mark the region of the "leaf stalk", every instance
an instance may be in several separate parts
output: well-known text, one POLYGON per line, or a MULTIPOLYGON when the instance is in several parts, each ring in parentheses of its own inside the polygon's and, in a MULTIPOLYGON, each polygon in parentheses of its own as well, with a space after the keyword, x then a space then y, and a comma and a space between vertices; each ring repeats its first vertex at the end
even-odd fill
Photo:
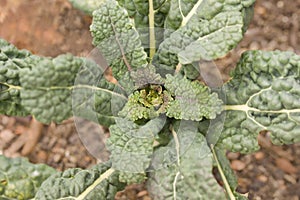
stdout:
POLYGON ((156 52, 155 29, 155 24, 154 17, 155 13, 153 4, 153 0, 149 0, 149 17, 148 15, 149 19, 149 39, 150 47, 149 45, 150 51, 150 60, 152 60, 154 56, 154 55, 156 52))
POLYGON ((216 154, 214 149, 214 145, 211 144, 210 147, 213 154, 213 156, 216 162, 218 170, 220 174, 225 187, 225 189, 228 195, 230 200, 236 200, 236 199, 230 187, 225 175, 221 166, 219 162, 216 154))

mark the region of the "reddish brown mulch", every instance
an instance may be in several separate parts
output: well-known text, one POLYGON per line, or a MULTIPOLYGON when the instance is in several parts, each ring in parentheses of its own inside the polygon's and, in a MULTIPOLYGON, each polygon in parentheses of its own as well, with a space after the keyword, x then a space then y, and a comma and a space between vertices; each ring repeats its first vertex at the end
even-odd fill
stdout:
MULTIPOLYGON (((91 44, 91 37, 89 31, 90 17, 86 16, 81 12, 72 8, 70 4, 65 0, 0 0, 0 36, 11 42, 20 48, 25 48, 37 54, 47 56, 55 56, 63 53, 70 52, 76 55, 87 55, 93 48, 91 44)), ((300 200, 300 145, 296 144, 279 147, 270 144, 267 136, 262 136, 258 138, 262 149, 257 153, 250 155, 243 155, 232 153, 227 154, 239 178, 239 191, 243 193, 249 193, 249 198, 255 200, 300 200)), ((300 54, 300 27, 300 0, 289 1, 277 0, 258 0, 255 9, 255 16, 243 40, 238 47, 224 58, 215 62, 221 70, 224 82, 228 79, 229 72, 235 65, 241 53, 247 49, 282 50, 290 50, 300 54)), ((32 153, 28 156, 31 161, 39 163, 46 163, 61 171, 71 167, 77 167, 86 168, 96 163, 96 159, 87 152, 78 136, 76 129, 72 120, 67 120, 63 124, 57 125, 43 126, 42 136, 32 153)), ((22 144, 15 142, 27 131, 30 124, 30 118, 12 118, 0 116, 0 152, 8 156, 20 156, 22 151, 22 144)), ((126 199, 133 200, 138 199, 149 200, 147 193, 142 185, 133 185, 117 195, 116 199, 126 199)))

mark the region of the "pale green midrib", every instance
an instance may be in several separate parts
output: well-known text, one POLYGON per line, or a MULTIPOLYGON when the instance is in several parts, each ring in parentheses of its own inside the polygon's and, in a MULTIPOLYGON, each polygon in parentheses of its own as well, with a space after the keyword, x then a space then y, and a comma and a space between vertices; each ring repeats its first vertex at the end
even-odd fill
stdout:
POLYGON ((128 70, 129 71, 133 70, 132 69, 132 68, 125 54, 125 52, 122 46, 118 37, 115 25, 114 25, 112 20, 111 17, 110 12, 109 15, 110 24, 114 34, 114 37, 121 53, 122 57, 122 59, 128 70))
MULTIPOLYGON (((76 85, 74 86, 58 86, 44 87, 28 88, 24 88, 26 89, 30 89, 47 90, 45 91, 52 90, 66 90, 83 89, 89 89, 98 91, 102 91, 110 94, 114 96, 118 96, 124 99, 124 100, 128 100, 128 98, 127 97, 123 95, 110 90, 94 86, 86 85, 76 85)), ((8 91, 12 89, 20 90, 24 89, 23 87, 19 86, 9 85, 10 84, 0 82, 0 84, 7 86, 8 88, 9 89, 3 91, 8 91)))
POLYGON ((232 191, 225 175, 222 168, 214 149, 214 145, 212 143, 210 146, 213 156, 213 157, 216 162, 218 170, 224 183, 225 188, 230 199, 231 200, 236 200, 236 199, 232 191))
POLYGON ((240 28, 239 31, 240 29, 240 33, 242 33, 242 29, 243 25, 241 24, 234 24, 232 25, 227 25, 223 27, 221 27, 221 28, 207 34, 199 37, 196 41, 200 41, 205 40, 209 37, 214 34, 216 34, 223 31, 224 30, 228 28, 235 27, 240 28))
POLYGON ((131 71, 132 68, 127 59, 123 48, 121 45, 119 38, 117 37, 117 33, 115 28, 113 24, 111 24, 113 28, 113 30, 115 34, 115 38, 121 52, 122 56, 122 58, 124 62, 127 67, 128 71, 131 71))
POLYGON ((17 89, 15 90, 20 90, 23 88, 21 86, 17 86, 8 84, 9 83, 0 82, 0 85, 3 85, 9 88, 6 90, 17 89))
MULTIPOLYGON (((190 11, 186 16, 183 16, 183 19, 180 27, 182 27, 186 25, 189 20, 190 20, 193 15, 197 13, 198 8, 199 8, 203 1, 204 0, 199 0, 190 11)), ((180 0, 179 3, 180 5, 180 0)))
POLYGON ((256 120, 255 121, 254 117, 250 116, 249 111, 261 113, 270 114, 285 114, 287 115, 289 119, 295 122, 295 120, 291 118, 290 114, 292 113, 296 113, 300 112, 300 109, 290 109, 272 110, 262 110, 248 106, 252 99, 257 96, 264 92, 272 89, 272 85, 268 87, 263 89, 258 92, 257 92, 250 96, 245 104, 235 105, 225 105, 223 106, 223 110, 228 111, 242 111, 246 113, 247 117, 260 127, 266 130, 267 128, 267 127, 263 125, 256 120))
POLYGON ((156 9, 154 9, 154 13, 157 13, 166 3, 170 1, 171 0, 166 0, 160 5, 161 6, 156 9))
POLYGON ((56 200, 63 200, 73 198, 71 199, 78 200, 84 200, 88 194, 90 194, 95 187, 100 184, 103 180, 108 179, 108 177, 112 175, 115 171, 115 169, 111 168, 104 173, 91 185, 84 190, 86 191, 84 191, 77 197, 72 196, 60 198, 56 200))
POLYGON ((115 170, 112 168, 111 168, 104 173, 90 186, 80 195, 75 199, 78 200, 84 200, 87 195, 99 184, 104 180, 106 179, 113 174, 115 170))
POLYGON ((289 110, 285 109, 279 110, 261 110, 247 106, 248 105, 225 105, 223 107, 225 111, 241 111, 246 113, 247 117, 260 127, 266 130, 268 128, 256 120, 251 116, 249 115, 249 111, 258 112, 258 113, 275 114, 286 114, 290 120, 294 121, 295 123, 295 120, 291 118, 290 114, 293 113, 300 113, 300 109, 295 109, 289 110))
POLYGON ((242 111, 246 112, 247 113, 250 111, 262 113, 279 114, 284 114, 295 113, 300 112, 300 109, 290 109, 272 110, 263 110, 252 107, 249 106, 249 104, 253 98, 263 93, 264 92, 272 89, 272 86, 265 88, 261 90, 260 91, 255 93, 250 96, 245 104, 235 105, 224 105, 223 108, 225 110, 242 111))
POLYGON ((178 4, 179 10, 180 13, 182 18, 184 19, 185 17, 182 11, 181 0, 178 0, 178 4))
POLYGON ((153 0, 149 0, 149 17, 148 15, 149 19, 149 33, 150 53, 149 57, 150 55, 150 59, 152 62, 152 59, 156 51, 156 43, 155 39, 156 41, 155 34, 155 18, 154 20, 155 16, 154 18, 155 13, 154 11, 153 0))
POLYGON ((177 200, 177 195, 176 186, 178 178, 180 174, 180 171, 178 171, 175 176, 173 183, 173 196, 174 200, 177 200))
MULTIPOLYGON (((180 161, 180 145, 179 141, 178 136, 173 127, 171 125, 171 131, 174 139, 176 151, 177 157, 177 164, 179 168, 181 164, 180 161)), ((173 188, 173 196, 174 200, 178 199, 177 198, 177 193, 176 186, 178 178, 180 174, 180 173, 179 169, 178 172, 176 174, 174 178, 173 185, 172 184, 173 188)))
POLYGON ((262 113, 280 114, 282 114, 296 113, 300 112, 300 109, 289 109, 273 110, 261 110, 256 108, 250 107, 244 104, 245 105, 225 105, 224 104, 223 109, 227 111, 229 110, 238 111, 242 111, 247 112, 252 111, 262 113))

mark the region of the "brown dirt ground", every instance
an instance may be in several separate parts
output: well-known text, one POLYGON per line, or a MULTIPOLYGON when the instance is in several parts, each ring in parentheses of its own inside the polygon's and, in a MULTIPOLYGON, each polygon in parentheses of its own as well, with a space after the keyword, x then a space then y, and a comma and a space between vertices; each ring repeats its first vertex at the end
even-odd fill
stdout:
MULTIPOLYGON (((56 56, 62 53, 70 52, 76 55, 85 56, 93 49, 89 29, 91 18, 76 10, 65 0, 0 0, 0 37, 4 38, 14 44, 19 48, 25 48, 37 54, 47 56, 56 56)), ((262 148, 259 152, 251 155, 242 155, 234 153, 227 154, 239 178, 239 191, 243 193, 249 193, 249 198, 255 200, 300 200, 300 144, 288 145, 280 147, 270 144, 267 133, 259 137, 259 142, 262 148)), ((238 47, 224 58, 216 62, 222 72, 223 79, 227 81, 229 72, 234 66, 242 52, 248 49, 257 49, 272 50, 276 49, 293 51, 299 54, 300 48, 298 44, 300 40, 300 0, 289 1, 271 0, 257 0, 254 18, 243 40, 238 47)), ((63 170, 72 167, 86 168, 96 163, 96 159, 88 153, 79 138, 72 119, 58 125, 43 126, 43 134, 35 149, 28 156, 32 162, 49 164, 59 170, 63 170)), ((0 115, 0 153, 13 157, 21 155, 21 147, 14 142, 25 133, 29 126, 30 118, 12 118, 0 115)), ((149 200, 147 193, 142 185, 133 185, 117 195, 116 199, 141 200, 149 200)))

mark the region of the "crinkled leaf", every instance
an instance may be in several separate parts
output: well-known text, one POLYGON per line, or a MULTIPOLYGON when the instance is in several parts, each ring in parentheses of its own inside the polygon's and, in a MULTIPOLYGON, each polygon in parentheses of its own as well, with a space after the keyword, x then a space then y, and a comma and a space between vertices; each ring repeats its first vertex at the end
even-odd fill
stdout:
MULTIPOLYGON (((107 146, 111 153, 110 159, 112 163, 112 167, 117 170, 121 171, 122 173, 135 174, 139 176, 144 173, 149 166, 151 160, 151 156, 153 152, 153 145, 155 136, 160 130, 164 124, 164 119, 162 116, 161 118, 157 118, 148 122, 144 125, 138 125, 135 123, 126 119, 121 118, 117 119, 115 125, 110 126, 110 137, 107 142, 107 146)), ((130 182, 133 182, 131 178, 130 182)))
POLYGON ((224 87, 227 96, 227 100, 225 108, 226 117, 223 130, 219 140, 219 145, 231 151, 237 151, 245 153, 256 151, 259 147, 257 143, 257 136, 260 131, 266 130, 271 132, 271 138, 273 143, 278 144, 290 144, 300 141, 300 87, 299 80, 300 56, 290 52, 283 52, 277 51, 273 52, 255 51, 248 51, 242 55, 242 57, 236 68, 232 74, 232 78, 224 87))
POLYGON ((125 185, 119 182, 118 177, 118 173, 108 165, 104 164, 100 164, 88 170, 84 170, 77 168, 69 169, 63 172, 58 173, 48 178, 42 185, 38 191, 35 197, 36 200, 44 200, 63 199, 78 200, 76 199, 93 200, 98 199, 113 200, 117 191, 124 189, 125 185))
POLYGON ((122 117, 129 119, 132 121, 136 121, 142 119, 152 119, 159 116, 160 113, 153 107, 145 107, 140 101, 141 99, 140 94, 137 90, 136 92, 129 96, 129 100, 128 101, 124 107, 119 113, 119 116, 122 117))
POLYGON ((226 199, 225 195, 221 187, 220 187, 212 174, 212 154, 203 135, 197 131, 197 122, 183 121, 178 122, 178 127, 174 128, 173 133, 173 140, 165 147, 161 147, 157 148, 154 154, 148 181, 147 182, 147 188, 154 200, 185 199, 197 200, 200 199, 226 199))
POLYGON ((147 179, 146 173, 145 172, 141 173, 136 173, 121 171, 119 171, 119 181, 123 183, 131 184, 142 183, 147 179))
POLYGON ((25 200, 33 198, 43 181, 47 179, 48 177, 57 172, 52 168, 43 164, 33 164, 29 163, 27 159, 21 158, 7 158, 1 155, 0 156, 0 199, 10 199, 25 200))
POLYGON ((162 87, 159 85, 163 85, 164 81, 160 75, 156 73, 155 66, 149 65, 146 67, 140 68, 135 71, 131 71, 131 79, 134 83, 135 87, 134 89, 140 89, 140 91, 136 91, 131 94, 127 103, 123 109, 119 112, 119 116, 124 117, 130 119, 134 121, 141 119, 152 119, 156 117, 161 113, 166 112, 163 108, 167 104, 164 100, 169 95, 164 91, 162 91, 162 87), (158 105, 159 104, 166 104, 164 105, 158 105), (162 108, 159 110, 159 106, 162 108))
POLYGON ((113 75, 117 80, 121 80, 126 73, 127 72, 147 65, 147 56, 141 44, 141 39, 140 41, 139 35, 134 26, 133 21, 129 18, 128 13, 124 8, 119 6, 115 0, 111 0, 102 5, 100 8, 93 13, 93 22, 90 28, 93 38, 93 44, 98 47, 101 52, 106 60, 108 65, 112 67, 113 75))
POLYGON ((19 50, 14 46, 10 44, 4 40, 0 38, 0 102, 1 100, 0 107, 0 113, 2 114, 23 116, 28 115, 28 111, 25 110, 21 104, 20 93, 19 89, 20 85, 20 80, 19 82, 20 74, 20 69, 31 68, 33 63, 35 62, 36 57, 31 55, 31 53, 25 50, 19 50), (13 85, 14 87, 9 86, 13 85))
POLYGON ((32 56, 29 52, 17 49, 3 40, 0 40, 0 90, 0 111, 2 114, 15 115, 34 115, 40 121, 44 123, 56 122, 60 122, 72 116, 73 111, 75 115, 80 116, 107 126, 114 123, 114 118, 123 107, 127 100, 123 90, 117 85, 107 82, 103 76, 103 71, 96 63, 91 60, 83 58, 75 57, 69 54, 59 56, 56 58, 52 58, 32 56))
POLYGON ((175 30, 177 30, 181 25, 184 17, 188 17, 187 16, 192 14, 191 12, 194 6, 200 6, 196 4, 200 4, 203 2, 196 0, 180 0, 182 1, 176 0, 171 0, 170 3, 170 9, 165 22, 166 34, 166 36, 170 36, 168 35, 175 30))
POLYGON ((157 117, 161 114, 166 112, 166 110, 170 103, 174 100, 168 91, 164 90, 162 86, 158 85, 150 85, 145 88, 143 88, 135 92, 129 96, 129 100, 128 101, 121 111, 119 112, 119 116, 135 121, 142 119, 152 119, 157 117))
POLYGON ((36 119, 44 123, 50 123, 51 121, 60 122, 65 119, 69 118, 72 114, 72 101, 72 91, 76 74, 82 64, 82 60, 80 58, 76 58, 69 54, 65 55, 62 55, 54 59, 46 58, 41 59, 33 68, 26 68, 19 71, 21 87, 20 94, 22 104, 26 110, 36 117, 36 119))
POLYGON ((175 98, 175 100, 170 102, 167 107, 167 116, 177 119, 192 120, 200 121, 204 118, 210 119, 214 119, 217 114, 221 113, 222 109, 222 101, 218 97, 217 93, 212 93, 208 87, 202 84, 198 81, 191 81, 179 75, 175 76, 167 75, 165 83, 165 87, 175 98))
POLYGON ((84 12, 89 15, 92 15, 93 11, 100 7, 104 2, 104 0, 69 0, 75 8, 77 8, 83 11, 84 12))
POLYGON ((135 88, 137 89, 143 87, 144 87, 149 84, 163 85, 164 81, 161 76, 157 73, 156 72, 155 68, 152 64, 148 66, 144 68, 140 68, 135 71, 134 70, 131 74, 131 76, 135 84, 135 88))
POLYGON ((115 123, 114 117, 118 115, 118 113, 124 106, 127 100, 125 93, 119 86, 109 82, 104 78, 104 74, 100 67, 90 60, 84 59, 85 62, 78 72, 74 83, 77 87, 74 88, 72 95, 72 101, 73 115, 83 117, 86 119, 94 121, 102 125, 108 126, 115 123))
POLYGON ((159 68, 159 73, 163 75, 173 72, 178 64, 190 64, 201 59, 210 60, 218 58, 225 55, 228 52, 242 39, 244 27, 247 22, 243 21, 247 18, 243 15, 249 14, 244 10, 249 8, 254 2, 254 0, 248 1, 241 0, 233 1, 229 0, 185 1, 179 1, 173 0, 171 3, 171 7, 166 24, 169 24, 171 29, 178 29, 174 32, 162 42, 155 57, 154 62, 159 68))
POLYGON ((161 42, 162 42, 164 33, 164 24, 168 11, 169 13, 170 3, 169 5, 170 0, 153 0, 153 10, 149 10, 149 0, 118 0, 121 6, 122 6, 127 9, 128 12, 130 17, 134 19, 135 25, 141 37, 143 48, 144 46, 145 50, 149 49, 150 45, 149 26, 150 26, 149 19, 149 12, 151 12, 154 16, 154 27, 151 27, 151 29, 154 29, 155 35, 155 43, 157 48, 161 42))
MULTIPOLYGON (((243 26, 243 17, 241 12, 235 11, 236 12, 223 12, 216 15, 207 25, 210 33, 205 33, 196 40, 192 42, 182 49, 178 54, 178 58, 180 63, 185 64, 190 64, 201 59, 206 60, 210 60, 218 58, 223 56, 239 43, 238 42, 243 38, 242 28, 243 26)), ((200 22, 194 21, 195 24, 200 22)))

